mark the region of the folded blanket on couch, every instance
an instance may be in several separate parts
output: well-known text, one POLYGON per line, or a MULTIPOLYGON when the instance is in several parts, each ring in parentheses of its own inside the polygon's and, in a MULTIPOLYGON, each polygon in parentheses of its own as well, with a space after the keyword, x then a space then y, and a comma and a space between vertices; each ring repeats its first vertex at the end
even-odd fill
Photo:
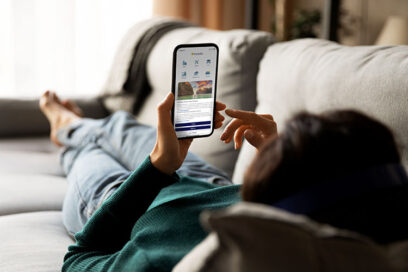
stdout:
POLYGON ((141 22, 137 24, 129 30, 118 49, 118 50, 102 95, 100 97, 107 109, 111 111, 120 108, 137 114, 146 99, 151 92, 151 87, 147 79, 146 66, 149 55, 155 45, 160 38, 167 33, 175 29, 194 26, 192 24, 184 21, 176 21, 165 18, 158 18, 141 22))

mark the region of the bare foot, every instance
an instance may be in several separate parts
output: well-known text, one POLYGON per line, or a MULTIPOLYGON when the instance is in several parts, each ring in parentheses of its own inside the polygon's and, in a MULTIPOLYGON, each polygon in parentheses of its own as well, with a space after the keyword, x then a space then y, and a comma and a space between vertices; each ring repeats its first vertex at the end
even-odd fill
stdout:
POLYGON ((58 146, 64 146, 57 140, 57 133, 59 129, 66 127, 74 122, 79 121, 82 115, 82 111, 74 104, 71 102, 66 100, 62 103, 55 92, 47 91, 42 95, 39 104, 42 111, 46 116, 50 123, 51 130, 50 137, 52 142, 53 142, 58 146))

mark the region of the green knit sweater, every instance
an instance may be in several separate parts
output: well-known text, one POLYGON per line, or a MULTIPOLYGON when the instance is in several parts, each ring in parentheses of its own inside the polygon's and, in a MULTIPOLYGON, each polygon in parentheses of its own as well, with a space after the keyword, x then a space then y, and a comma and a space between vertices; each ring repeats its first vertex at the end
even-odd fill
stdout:
POLYGON ((192 178, 175 174, 171 176, 166 175, 157 170, 151 163, 148 157, 104 204, 97 210, 84 227, 82 231, 76 234, 76 244, 69 246, 68 251, 64 259, 63 271, 170 271, 190 250, 204 239, 206 235, 199 223, 199 214, 204 210, 210 210, 223 208, 240 201, 239 191, 240 186, 236 185, 226 186, 219 186, 211 184, 192 178))

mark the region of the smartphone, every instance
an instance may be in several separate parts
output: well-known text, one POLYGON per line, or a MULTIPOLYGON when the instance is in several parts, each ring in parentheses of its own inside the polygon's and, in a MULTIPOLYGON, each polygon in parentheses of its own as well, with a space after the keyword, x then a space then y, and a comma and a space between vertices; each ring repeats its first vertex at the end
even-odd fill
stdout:
POLYGON ((173 58, 172 91, 175 97, 175 100, 172 112, 172 117, 173 125, 178 139, 187 138, 206 137, 211 135, 214 130, 214 124, 217 82, 219 49, 217 45, 212 43, 204 43, 202 44, 183 44, 179 45, 174 49, 173 58))

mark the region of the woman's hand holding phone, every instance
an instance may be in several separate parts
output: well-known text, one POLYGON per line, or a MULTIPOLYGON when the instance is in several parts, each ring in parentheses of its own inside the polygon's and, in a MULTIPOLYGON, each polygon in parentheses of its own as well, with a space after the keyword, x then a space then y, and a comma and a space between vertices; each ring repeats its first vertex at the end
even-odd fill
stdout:
POLYGON ((242 137, 244 136, 247 141, 252 145, 258 149, 262 146, 262 145, 268 138, 277 136, 277 126, 271 114, 257 114, 253 112, 248 111, 236 110, 232 109, 228 109, 224 111, 227 115, 234 118, 226 127, 222 135, 221 136, 221 140, 228 144, 234 138, 235 146, 234 144, 235 149, 239 149, 242 145, 242 137))
MULTIPOLYGON (((157 140, 154 148, 150 155, 150 159, 153 165, 160 171, 166 174, 170 175, 176 171, 182 164, 188 152, 188 150, 193 140, 192 138, 184 139, 178 139, 173 126, 171 118, 171 111, 174 104, 174 93, 169 93, 165 99, 157 106, 158 117, 157 136, 157 140)), ((217 101, 216 104, 216 111, 214 125, 214 129, 221 128, 224 118, 219 112, 225 109, 225 105, 217 101)))

